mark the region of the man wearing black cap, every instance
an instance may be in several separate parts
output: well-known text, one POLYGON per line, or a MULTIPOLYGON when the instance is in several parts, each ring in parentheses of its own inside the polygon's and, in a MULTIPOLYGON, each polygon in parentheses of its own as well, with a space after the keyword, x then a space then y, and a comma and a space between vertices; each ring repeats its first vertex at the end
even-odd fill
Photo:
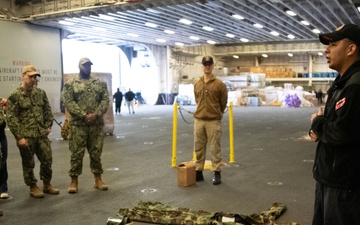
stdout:
POLYGON ((209 142, 209 145, 212 157, 211 156, 212 170, 214 171, 213 184, 217 185, 221 183, 221 174, 220 176, 222 159, 221 152, 221 132, 222 134, 221 121, 222 117, 227 104, 227 99, 228 91, 225 84, 221 80, 217 79, 213 73, 214 63, 212 56, 205 56, 202 60, 203 75, 198 82, 195 83, 194 90, 196 105, 196 110, 194 114, 194 149, 196 156, 196 181, 204 181, 203 172, 206 153, 206 147, 209 142))
POLYGON ((309 133, 311 140, 318 142, 313 170, 313 175, 316 181, 315 201, 314 208, 313 225, 360 225, 360 140, 359 136, 360 132, 360 27, 353 24, 348 24, 340 27, 331 33, 321 34, 319 36, 321 43, 328 45, 325 51, 327 61, 330 68, 337 71, 339 75, 327 92, 328 98, 324 111, 320 107, 318 112, 311 116, 312 125, 309 133))

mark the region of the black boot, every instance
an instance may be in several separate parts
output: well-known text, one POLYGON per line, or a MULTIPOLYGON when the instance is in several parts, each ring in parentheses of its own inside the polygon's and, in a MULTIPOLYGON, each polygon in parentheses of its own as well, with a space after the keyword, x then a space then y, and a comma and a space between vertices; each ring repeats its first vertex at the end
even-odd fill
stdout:
POLYGON ((198 182, 199 181, 203 181, 204 180, 203 173, 202 171, 196 171, 196 181, 198 182))
POLYGON ((216 171, 215 170, 214 175, 212 182, 214 186, 215 185, 221 184, 221 176, 220 171, 216 171))

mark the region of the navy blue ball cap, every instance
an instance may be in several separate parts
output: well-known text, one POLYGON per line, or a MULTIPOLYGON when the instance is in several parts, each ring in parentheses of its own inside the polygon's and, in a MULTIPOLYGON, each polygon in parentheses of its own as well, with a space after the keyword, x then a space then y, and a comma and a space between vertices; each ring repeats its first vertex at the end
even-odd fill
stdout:
POLYGON ((214 64, 214 61, 212 57, 210 56, 204 56, 202 59, 202 64, 208 63, 213 64, 214 64))
POLYGON ((341 40, 347 38, 353 41, 358 45, 360 46, 360 28, 358 25, 352 24, 347 24, 339 27, 333 32, 332 33, 328 33, 320 34, 319 37, 321 43, 325 45, 329 45, 330 42, 336 42, 341 40))

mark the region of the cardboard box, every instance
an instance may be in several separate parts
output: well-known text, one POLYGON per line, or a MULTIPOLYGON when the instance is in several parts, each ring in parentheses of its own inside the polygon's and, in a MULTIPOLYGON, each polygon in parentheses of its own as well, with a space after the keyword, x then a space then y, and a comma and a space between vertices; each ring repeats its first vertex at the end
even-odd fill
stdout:
POLYGON ((184 162, 178 165, 178 186, 182 186, 185 187, 190 186, 196 184, 196 173, 195 162, 192 161, 188 162, 184 162))

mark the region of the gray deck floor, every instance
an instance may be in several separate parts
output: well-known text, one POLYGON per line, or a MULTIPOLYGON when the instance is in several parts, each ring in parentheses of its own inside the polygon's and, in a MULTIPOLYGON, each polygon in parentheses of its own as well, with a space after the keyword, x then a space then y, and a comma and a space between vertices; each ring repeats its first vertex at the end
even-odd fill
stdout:
MULTIPOLYGON (((106 137, 102 157, 104 172, 103 179, 109 186, 109 191, 100 191, 93 188, 93 177, 90 172, 88 154, 84 158, 83 173, 79 178, 79 193, 68 195, 67 190, 70 180, 68 174, 70 155, 68 148, 68 142, 60 138, 60 127, 54 124, 51 135, 53 154, 53 184, 61 190, 59 195, 46 195, 44 199, 34 199, 29 196, 29 189, 23 182, 20 156, 13 135, 7 130, 9 149, 8 163, 10 199, 0 201, 0 206, 5 214, 0 219, 0 225, 13 224, 37 225, 42 224, 62 225, 66 224, 89 225, 97 225, 106 224, 107 218, 116 216, 119 208, 131 208, 141 201, 158 201, 171 206, 205 210, 211 212, 224 211, 222 212, 249 214, 258 213, 269 208, 275 202, 285 203, 288 209, 277 221, 280 225, 295 222, 302 224, 311 224, 315 183, 312 177, 312 168, 316 144, 306 139, 310 121, 310 116, 318 108, 246 107, 234 107, 234 133, 235 163, 229 163, 229 113, 225 114, 223 121, 223 161, 227 164, 222 173, 223 184, 217 186, 211 185, 212 173, 209 169, 204 172, 205 181, 189 187, 178 187, 177 182, 177 169, 171 166, 173 119, 173 106, 167 104, 161 106, 140 106, 135 108, 136 114, 127 114, 127 108, 122 107, 122 115, 115 115, 115 126, 114 135, 106 137)), ((178 113, 177 157, 176 164, 191 160, 193 155, 193 124, 187 124, 178 113)), ((192 123, 192 115, 183 110, 185 120, 192 123)), ((63 121, 64 115, 56 114, 57 121, 63 121)), ((194 111, 195 106, 185 106, 185 110, 194 111)), ((35 172, 38 178, 39 163, 37 160, 35 172)), ((207 159, 211 159, 209 153, 207 159)))

